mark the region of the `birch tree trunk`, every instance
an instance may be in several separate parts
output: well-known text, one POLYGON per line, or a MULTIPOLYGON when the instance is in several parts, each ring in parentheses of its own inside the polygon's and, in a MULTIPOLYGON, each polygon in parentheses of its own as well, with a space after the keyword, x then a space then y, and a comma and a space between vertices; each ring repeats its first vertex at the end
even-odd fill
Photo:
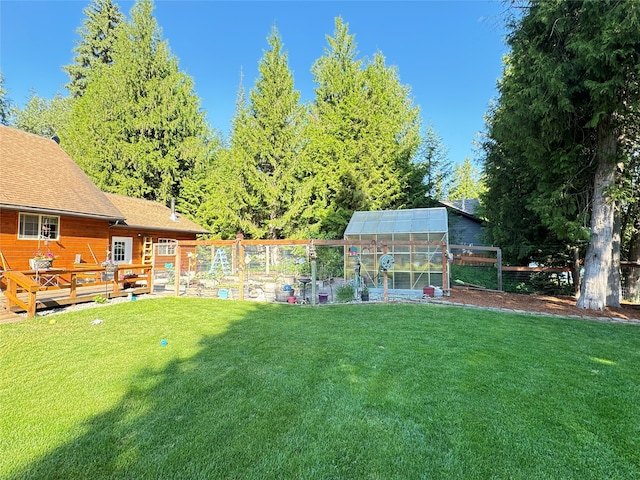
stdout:
MULTIPOLYGON (((615 157, 617 149, 617 140, 616 130, 612 126, 612 120, 609 116, 598 125, 597 164, 594 180, 594 189, 591 219, 591 236, 585 258, 585 269, 581 289, 581 294, 577 302, 577 307, 600 311, 604 310, 607 300, 607 294, 610 288, 609 282, 612 265, 612 259, 614 228, 614 203, 608 194, 615 182, 615 157)), ((619 287, 617 288, 619 302, 619 287)))

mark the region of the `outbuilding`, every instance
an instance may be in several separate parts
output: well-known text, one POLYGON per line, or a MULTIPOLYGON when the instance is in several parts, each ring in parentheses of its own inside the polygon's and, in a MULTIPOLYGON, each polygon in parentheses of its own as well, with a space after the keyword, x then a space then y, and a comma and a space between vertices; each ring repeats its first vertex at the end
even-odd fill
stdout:
POLYGON ((346 271, 358 272, 364 283, 379 288, 385 269, 390 289, 422 291, 426 287, 434 287, 440 289, 447 289, 449 284, 447 267, 449 246, 447 209, 443 207, 399 210, 355 211, 344 233, 344 239, 354 241, 353 245, 346 247, 345 264, 346 271), (383 268, 388 265, 389 255, 393 259, 391 268, 383 268))

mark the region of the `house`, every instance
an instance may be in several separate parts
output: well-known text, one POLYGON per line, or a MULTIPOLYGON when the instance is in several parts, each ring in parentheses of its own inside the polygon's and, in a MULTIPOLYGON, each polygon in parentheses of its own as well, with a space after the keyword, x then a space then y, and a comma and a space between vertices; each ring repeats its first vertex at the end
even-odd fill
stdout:
POLYGON ((150 263, 151 243, 161 244, 157 249, 159 254, 172 253, 172 244, 177 240, 193 240, 199 235, 208 233, 206 229, 177 214, 169 208, 156 202, 103 193, 62 149, 55 139, 49 139, 0 125, 0 270, 28 270, 35 251, 56 256, 54 267, 71 268, 76 262, 101 263, 110 255, 119 264, 150 263))
POLYGON ((449 240, 451 244, 477 246, 484 246, 482 226, 482 221, 477 215, 477 210, 479 206, 479 200, 475 199, 464 199, 452 201, 440 201, 441 206, 447 207, 449 223, 449 240))

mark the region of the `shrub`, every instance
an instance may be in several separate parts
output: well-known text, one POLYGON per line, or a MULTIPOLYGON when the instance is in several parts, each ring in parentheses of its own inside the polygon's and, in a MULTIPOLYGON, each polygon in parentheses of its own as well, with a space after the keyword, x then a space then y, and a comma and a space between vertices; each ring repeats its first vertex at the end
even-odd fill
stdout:
POLYGON ((344 284, 337 287, 336 292, 336 301, 340 303, 350 302, 354 299, 355 293, 355 287, 351 284, 344 284))

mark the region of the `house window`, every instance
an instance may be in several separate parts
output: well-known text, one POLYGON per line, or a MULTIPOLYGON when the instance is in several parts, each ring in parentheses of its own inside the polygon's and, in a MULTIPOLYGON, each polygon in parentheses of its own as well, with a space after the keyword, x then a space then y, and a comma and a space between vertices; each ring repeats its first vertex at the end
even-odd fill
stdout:
POLYGON ((175 248, 177 244, 177 240, 173 239, 165 238, 159 238, 158 243, 157 254, 163 256, 175 256, 175 248))
POLYGON ((54 216, 20 213, 19 218, 19 239, 48 240, 59 240, 59 217, 54 216))

